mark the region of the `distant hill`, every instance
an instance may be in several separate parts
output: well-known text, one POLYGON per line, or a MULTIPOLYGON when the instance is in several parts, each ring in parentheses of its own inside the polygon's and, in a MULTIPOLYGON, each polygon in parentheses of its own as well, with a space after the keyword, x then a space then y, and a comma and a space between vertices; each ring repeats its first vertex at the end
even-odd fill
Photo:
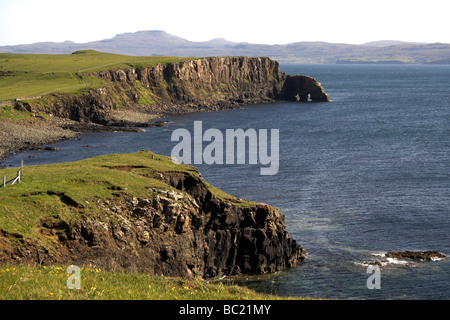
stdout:
POLYGON ((415 45, 425 45, 430 43, 418 42, 407 42, 395 40, 379 40, 381 41, 376 41, 368 42, 361 45, 367 46, 378 47, 384 47, 396 45, 402 45, 406 44, 415 45))
POLYGON ((75 51, 91 49, 103 52, 127 55, 146 56, 156 55, 194 57, 219 56, 266 56, 281 62, 314 63, 413 63, 417 64, 430 63, 437 64, 441 63, 448 64, 450 55, 450 44, 438 43, 429 44, 388 40, 371 42, 360 45, 320 42, 299 42, 281 45, 273 45, 231 42, 224 39, 215 39, 203 42, 194 42, 170 34, 164 31, 138 31, 140 32, 119 34, 112 38, 103 40, 85 43, 76 43, 69 41, 60 43, 50 42, 10 46, 0 46, 0 53, 31 53, 54 54, 68 54, 75 51))

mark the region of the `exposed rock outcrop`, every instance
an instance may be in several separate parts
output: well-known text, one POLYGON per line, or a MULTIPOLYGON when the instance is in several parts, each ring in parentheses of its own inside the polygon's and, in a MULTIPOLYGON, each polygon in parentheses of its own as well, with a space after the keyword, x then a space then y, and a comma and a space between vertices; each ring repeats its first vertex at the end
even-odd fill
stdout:
POLYGON ((291 101, 299 101, 304 102, 311 101, 316 102, 325 101, 329 101, 329 97, 325 92, 320 83, 318 83, 313 77, 299 75, 293 76, 288 75, 285 81, 282 89, 279 95, 280 99, 291 101))
POLYGON ((376 259, 378 260, 361 263, 366 266, 375 265, 381 267, 389 266, 393 266, 412 267, 417 266, 417 262, 422 262, 437 261, 442 260, 447 258, 446 254, 436 251, 391 251, 381 254, 373 254, 380 258, 376 259))
POLYGON ((440 252, 436 251, 390 251, 392 252, 387 252, 385 256, 388 258, 403 259, 408 259, 418 261, 428 261, 439 260, 443 259, 447 257, 446 255, 440 252))
POLYGON ((169 114, 190 112, 194 111, 217 110, 251 104, 275 101, 329 101, 329 97, 315 79, 307 76, 289 76, 282 72, 277 61, 266 58, 232 57, 210 57, 165 65, 160 64, 150 68, 136 68, 101 71, 90 74, 103 80, 104 87, 78 94, 55 94, 39 99, 39 104, 32 101, 16 101, 16 108, 25 109, 33 113, 50 112, 58 116, 78 121, 90 122, 113 125, 129 125, 114 119, 110 112, 119 109, 130 109, 169 114))

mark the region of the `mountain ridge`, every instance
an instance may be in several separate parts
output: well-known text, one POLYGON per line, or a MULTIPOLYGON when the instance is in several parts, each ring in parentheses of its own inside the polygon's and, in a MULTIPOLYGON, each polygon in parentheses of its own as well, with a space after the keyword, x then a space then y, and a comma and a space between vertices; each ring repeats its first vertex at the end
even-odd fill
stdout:
POLYGON ((307 63, 375 63, 391 62, 418 64, 431 63, 435 64, 439 63, 448 64, 450 53, 450 44, 442 43, 427 43, 405 42, 394 40, 385 40, 369 42, 359 45, 340 43, 332 43, 320 41, 303 41, 284 44, 257 44, 246 42, 235 42, 220 38, 216 38, 206 41, 191 41, 166 32, 162 30, 152 30, 118 34, 112 38, 84 43, 77 43, 69 41, 61 42, 44 42, 29 44, 6 46, 0 46, 0 52, 5 53, 61 54, 69 54, 75 51, 91 49, 108 53, 141 56, 179 56, 183 57, 232 56, 248 56, 252 57, 265 56, 282 62, 307 63))

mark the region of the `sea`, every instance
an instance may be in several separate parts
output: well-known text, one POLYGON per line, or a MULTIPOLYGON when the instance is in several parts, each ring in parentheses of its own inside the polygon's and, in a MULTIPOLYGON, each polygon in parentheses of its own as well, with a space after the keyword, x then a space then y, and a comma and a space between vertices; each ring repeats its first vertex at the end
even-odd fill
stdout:
POLYGON ((450 256, 450 65, 328 65, 282 64, 281 68, 285 73, 308 75, 317 78, 331 98, 332 102, 286 103, 269 103, 230 110, 187 114, 161 119, 168 122, 165 127, 150 127, 139 133, 122 132, 85 134, 78 139, 54 144, 60 151, 32 151, 15 154, 1 163, 5 166, 17 166, 23 158, 25 166, 77 160, 104 154, 137 152, 143 149, 169 156, 177 141, 170 141, 174 129, 186 128, 192 133, 194 121, 202 121, 203 130, 214 128, 226 133, 226 129, 279 129, 279 169, 276 175, 260 175, 260 165, 242 164, 196 164, 207 182, 237 197, 269 204, 279 208, 285 215, 287 231, 309 253, 305 261, 291 269, 268 275, 244 276, 232 280, 256 290, 280 295, 340 299, 450 299, 450 259, 425 262, 414 262, 391 259, 377 270, 369 269, 366 262, 379 260, 388 251, 416 251, 437 250, 450 256), (377 280, 378 287, 371 286, 377 280))

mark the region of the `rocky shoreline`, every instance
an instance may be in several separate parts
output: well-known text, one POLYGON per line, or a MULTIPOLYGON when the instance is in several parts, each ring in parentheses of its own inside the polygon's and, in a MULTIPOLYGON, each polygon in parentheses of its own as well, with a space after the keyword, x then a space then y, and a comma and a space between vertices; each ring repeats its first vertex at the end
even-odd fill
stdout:
POLYGON ((116 127, 100 125, 92 123, 83 123, 68 119, 56 117, 51 117, 46 119, 38 117, 30 119, 13 121, 8 119, 0 119, 0 169, 1 167, 1 161, 12 155, 21 152, 39 149, 46 145, 53 144, 58 142, 76 139, 79 135, 84 133, 105 132, 119 131, 138 132, 142 130, 136 127, 116 127))
POLYGON ((91 75, 102 80, 104 87, 90 90, 81 94, 57 93, 32 99, 15 101, 14 109, 30 113, 32 117, 20 120, 0 119, 0 160, 6 158, 10 153, 36 149, 44 145, 76 138, 80 133, 118 131, 139 131, 141 127, 161 124, 149 124, 151 120, 161 116, 230 109, 248 105, 282 101, 326 101, 330 100, 319 82, 308 76, 299 75, 293 76, 281 72, 278 62, 265 58, 231 57, 212 57, 147 68, 97 72, 91 75))
MULTIPOLYGON (((81 134, 101 132, 142 132, 142 128, 149 127, 160 127, 164 126, 164 120, 156 120, 160 118, 200 111, 197 107, 187 104, 183 106, 163 105, 152 106, 152 108, 137 111, 129 110, 120 112, 113 112, 110 123, 106 124, 101 124, 90 122, 83 122, 60 117, 51 116, 43 118, 39 116, 20 120, 0 119, 0 168, 3 167, 1 162, 8 157, 20 152, 43 149, 43 146, 54 144, 59 142, 77 139, 81 134)), ((219 104, 213 108, 205 108, 204 111, 214 111, 235 108, 256 103, 267 103, 267 101, 249 102, 237 102, 226 105, 219 104)))

